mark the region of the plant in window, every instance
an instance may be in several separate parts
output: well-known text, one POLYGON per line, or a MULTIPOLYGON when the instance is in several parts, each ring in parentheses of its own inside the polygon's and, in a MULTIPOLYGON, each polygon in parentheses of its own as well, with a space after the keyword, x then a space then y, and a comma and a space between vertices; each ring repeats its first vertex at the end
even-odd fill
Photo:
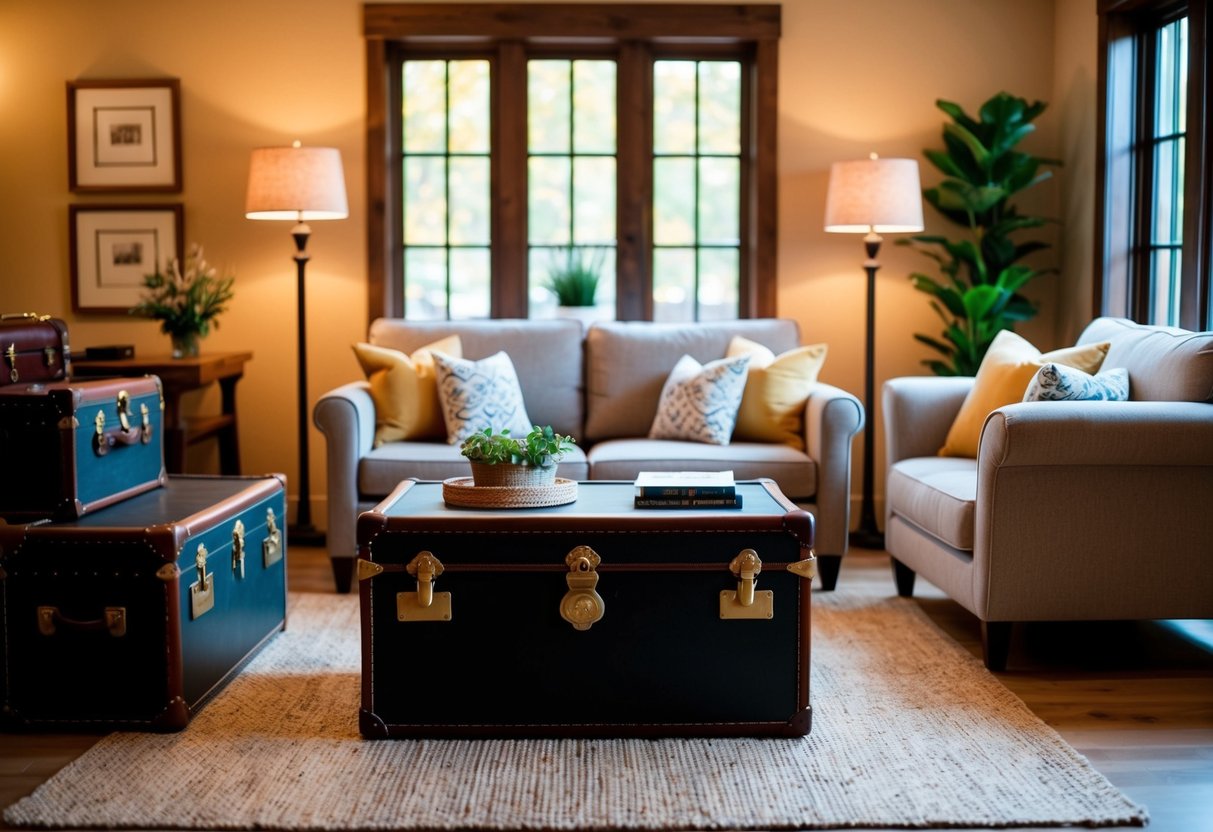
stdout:
POLYGON ((566 307, 593 307, 604 258, 603 249, 571 246, 553 250, 551 264, 548 269, 544 286, 556 296, 558 305, 566 307))
POLYGON ((1019 261, 1031 253, 1049 247, 1042 241, 1017 241, 1012 234, 1048 223, 1046 218, 1022 214, 1010 201, 1013 196, 1053 175, 1042 166, 1061 164, 1013 148, 1036 127, 1031 123, 1047 106, 1041 102, 1030 103, 1001 91, 982 105, 976 120, 953 102, 938 100, 935 105, 953 120, 943 126, 944 150, 924 150, 925 157, 946 176, 938 187, 923 189, 924 198, 945 218, 968 232, 958 240, 940 235, 919 235, 897 243, 912 246, 937 262, 946 280, 915 272, 910 277, 916 289, 931 295, 931 305, 946 325, 939 338, 915 333, 916 339, 944 356, 922 362, 938 375, 974 375, 996 334, 1036 315, 1036 306, 1018 292, 1030 281, 1055 269, 1041 270, 1019 261))

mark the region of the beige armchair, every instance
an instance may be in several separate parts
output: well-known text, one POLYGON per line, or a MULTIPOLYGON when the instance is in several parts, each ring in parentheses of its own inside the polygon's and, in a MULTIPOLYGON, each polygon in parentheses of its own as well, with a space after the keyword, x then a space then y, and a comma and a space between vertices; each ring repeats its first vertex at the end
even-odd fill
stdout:
POLYGON ((991 412, 983 427, 977 459, 936 456, 974 379, 923 377, 890 379, 883 388, 888 467, 886 482, 886 548, 892 556, 897 592, 909 597, 919 573, 980 619, 985 661, 992 671, 1006 668, 1013 621, 1213 618, 1213 332, 1194 333, 1179 329, 1142 326, 1123 319, 1100 318, 1085 329, 1079 343, 1111 342, 1103 367, 1128 369, 1131 401, 1048 401, 1011 404, 991 412))

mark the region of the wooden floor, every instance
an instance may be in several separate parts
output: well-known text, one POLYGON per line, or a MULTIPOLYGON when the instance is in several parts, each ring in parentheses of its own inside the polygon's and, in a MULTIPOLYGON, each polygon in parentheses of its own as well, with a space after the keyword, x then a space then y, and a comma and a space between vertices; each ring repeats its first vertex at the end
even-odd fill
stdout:
MULTIPOLYGON (((1190 622, 1203 631, 1194 637, 1167 623, 1145 622, 1024 624, 1015 628, 1008 671, 998 677, 1131 798, 1149 807, 1151 832, 1213 832, 1213 622, 1190 622)), ((94 743, 95 735, 0 735, 0 807, 27 794, 94 743)), ((975 655, 981 655, 977 620, 920 578, 915 598, 932 620, 975 655)), ((320 550, 293 547, 289 555, 289 586, 294 591, 333 592, 327 558, 320 550)), ((840 583, 862 583, 894 594, 889 562, 885 553, 858 550, 845 560, 840 583)))

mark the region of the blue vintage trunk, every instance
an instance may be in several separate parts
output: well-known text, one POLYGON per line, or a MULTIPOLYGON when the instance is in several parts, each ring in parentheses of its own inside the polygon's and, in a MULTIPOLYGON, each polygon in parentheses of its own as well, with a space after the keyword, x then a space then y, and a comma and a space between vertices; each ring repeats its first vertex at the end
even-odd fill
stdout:
POLYGON ((0 526, 0 644, 5 652, 0 667, 0 724, 9 729, 102 727, 147 730, 179 730, 285 623, 286 600, 285 509, 283 484, 278 477, 218 477, 170 476, 165 486, 72 521, 0 526))
POLYGON ((72 519, 162 485, 166 478, 163 453, 163 412, 160 380, 154 376, 138 378, 66 381, 14 385, 0 390, 0 458, 8 474, 0 479, 0 516, 12 522, 45 518, 72 519))

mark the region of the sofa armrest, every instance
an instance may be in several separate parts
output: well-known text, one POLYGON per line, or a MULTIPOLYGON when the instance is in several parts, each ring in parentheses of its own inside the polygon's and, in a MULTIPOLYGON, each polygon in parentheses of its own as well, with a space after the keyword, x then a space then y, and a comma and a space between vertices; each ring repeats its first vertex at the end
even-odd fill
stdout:
POLYGON ((883 415, 886 444, 886 467, 904 459, 936 455, 944 444, 949 430, 974 381, 974 377, 950 377, 916 376, 890 379, 884 383, 882 393, 883 415))
POLYGON ((852 440, 864 425, 864 412, 861 402, 853 395, 835 386, 819 383, 814 386, 805 407, 805 440, 807 453, 817 464, 817 481, 814 501, 818 509, 815 532, 815 548, 819 554, 840 555, 846 553, 849 525, 852 440))
POLYGON ((1213 574, 1208 555, 1213 522, 1213 404, 1184 402, 1029 402, 998 408, 986 420, 979 448, 973 554, 975 612, 985 620, 1024 620, 1194 618, 1213 617, 1213 574))
POLYGON ((1167 402, 1046 401, 1018 403, 997 409, 987 417, 981 437, 979 460, 1001 466, 1085 465, 1090 466, 1208 466, 1213 465, 1213 403, 1167 402))
POLYGON ((313 413, 314 424, 326 437, 327 487, 327 515, 326 538, 330 557, 353 558, 357 552, 356 531, 359 461, 371 451, 375 429, 375 411, 368 382, 362 381, 348 384, 324 394, 316 403, 313 413))

